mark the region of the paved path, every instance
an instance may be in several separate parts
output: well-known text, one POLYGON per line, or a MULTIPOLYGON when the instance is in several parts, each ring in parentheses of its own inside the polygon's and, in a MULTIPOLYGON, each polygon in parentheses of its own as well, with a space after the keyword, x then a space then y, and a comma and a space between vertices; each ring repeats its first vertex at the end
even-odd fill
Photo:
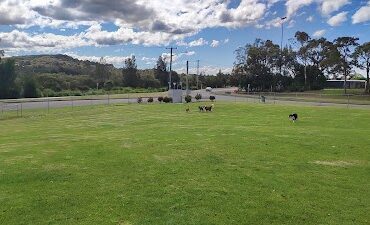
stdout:
MULTIPOLYGON (((37 99, 37 101, 26 101, 22 100, 22 103, 18 102, 8 103, 0 102, 0 110, 7 111, 11 110, 24 109, 44 109, 53 108, 72 107, 79 106, 112 104, 127 103, 136 103, 138 99, 134 98, 108 99, 100 96, 101 99, 83 100, 56 100, 55 98, 43 99, 37 99)), ((219 89, 215 89, 211 92, 207 92, 206 90, 193 91, 192 94, 193 98, 198 93, 202 94, 203 99, 209 99, 210 94, 216 96, 216 101, 243 102, 259 102, 258 96, 235 96, 224 94, 228 92, 233 92, 237 88, 221 88, 219 89)), ((278 100, 270 99, 268 96, 266 102, 268 104, 302 105, 313 106, 333 106, 340 107, 361 108, 370 109, 370 105, 360 105, 331 103, 309 102, 304 101, 282 100, 278 100)), ((143 102, 146 102, 148 98, 143 98, 143 102)))

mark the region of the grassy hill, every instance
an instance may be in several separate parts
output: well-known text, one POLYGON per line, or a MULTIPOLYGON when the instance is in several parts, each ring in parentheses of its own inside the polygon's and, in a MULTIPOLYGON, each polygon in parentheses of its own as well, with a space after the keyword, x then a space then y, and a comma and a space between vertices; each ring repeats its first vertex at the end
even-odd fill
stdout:
MULTIPOLYGON (((22 75, 26 74, 43 73, 54 73, 52 74, 63 73, 69 75, 89 75, 94 74, 96 67, 97 63, 85 60, 86 61, 79 60, 66 55, 31 55, 29 56, 21 56, 13 57, 16 63, 16 68, 18 73, 22 75)), ((120 71, 112 65, 108 64, 107 66, 109 70, 114 71, 120 71)))

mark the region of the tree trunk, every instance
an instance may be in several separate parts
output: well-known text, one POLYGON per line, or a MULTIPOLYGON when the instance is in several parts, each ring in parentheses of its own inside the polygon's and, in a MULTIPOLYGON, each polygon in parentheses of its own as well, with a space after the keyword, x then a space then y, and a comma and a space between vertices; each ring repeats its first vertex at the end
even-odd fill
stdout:
POLYGON ((304 70, 304 76, 305 82, 304 80, 305 83, 304 85, 306 90, 307 86, 307 67, 305 63, 304 70))
POLYGON ((367 73, 366 88, 366 93, 370 93, 370 87, 369 86, 370 84, 369 80, 370 82, 369 76, 370 68, 368 65, 367 69, 367 73))
POLYGON ((345 68, 344 74, 345 78, 344 83, 344 93, 347 94, 347 71, 345 68))

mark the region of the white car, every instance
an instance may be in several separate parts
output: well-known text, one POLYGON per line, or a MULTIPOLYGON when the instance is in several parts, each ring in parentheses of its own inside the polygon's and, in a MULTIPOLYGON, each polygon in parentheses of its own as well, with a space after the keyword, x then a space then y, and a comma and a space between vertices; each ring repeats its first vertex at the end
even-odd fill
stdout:
POLYGON ((207 87, 205 90, 208 92, 211 92, 212 90, 212 88, 211 87, 207 87))

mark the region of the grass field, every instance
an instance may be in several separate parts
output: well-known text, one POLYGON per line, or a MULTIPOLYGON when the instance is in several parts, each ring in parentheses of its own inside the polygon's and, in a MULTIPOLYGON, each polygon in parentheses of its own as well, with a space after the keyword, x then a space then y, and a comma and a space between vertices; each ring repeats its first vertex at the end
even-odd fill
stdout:
POLYGON ((68 109, 57 109, 46 115, 40 111, 29 111, 24 118, 0 120, 0 224, 230 224, 370 224, 370 110, 334 108, 302 107, 217 102, 214 113, 200 113, 196 111, 197 104, 191 105, 191 113, 185 113, 185 105, 172 104, 99 106, 77 108, 72 112, 68 109), (301 120, 294 124, 288 120, 288 113, 298 112, 301 120))

